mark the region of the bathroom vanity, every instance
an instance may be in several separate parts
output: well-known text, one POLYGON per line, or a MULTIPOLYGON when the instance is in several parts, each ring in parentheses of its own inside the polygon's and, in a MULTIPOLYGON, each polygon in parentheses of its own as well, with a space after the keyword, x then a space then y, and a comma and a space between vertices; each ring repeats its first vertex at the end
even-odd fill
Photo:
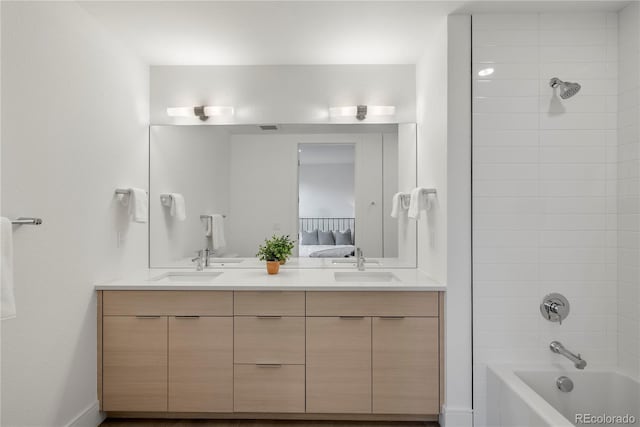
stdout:
POLYGON ((263 271, 238 269, 211 276, 177 279, 172 283, 161 283, 171 272, 151 270, 137 277, 96 287, 98 294, 98 393, 101 407, 109 416, 233 418, 368 420, 436 420, 442 404, 444 288, 414 269, 396 270, 390 273, 395 280, 378 282, 378 276, 339 276, 347 270, 287 270, 275 277, 267 277, 263 271))
POLYGON ((150 126, 149 166, 150 268, 123 280, 95 287, 98 292, 98 391, 101 408, 108 416, 360 420, 436 420, 443 403, 443 287, 417 269, 417 222, 409 219, 406 209, 391 218, 394 193, 405 194, 417 186, 416 125, 411 123, 375 125, 281 125, 267 133, 258 125, 180 126, 150 126), (266 275, 264 263, 254 258, 258 245, 273 234, 289 235, 297 243, 291 257, 276 276, 266 275), (190 213, 186 218, 175 218, 164 202, 167 194, 181 194, 190 213), (221 221, 216 231, 206 220, 215 216, 221 221), (193 254, 197 251, 200 271, 194 271, 193 254), (352 256, 363 251, 367 258, 352 256), (274 193, 273 182, 281 183, 274 193))

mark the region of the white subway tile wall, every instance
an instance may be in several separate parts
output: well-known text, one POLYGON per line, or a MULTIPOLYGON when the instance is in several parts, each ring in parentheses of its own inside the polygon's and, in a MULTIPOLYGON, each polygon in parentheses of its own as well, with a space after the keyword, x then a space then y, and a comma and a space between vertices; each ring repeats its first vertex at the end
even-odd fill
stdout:
POLYGON ((569 348, 581 353, 590 364, 617 364, 617 330, 618 220, 618 137, 618 18, 616 13, 573 14, 473 15, 473 122, 474 378, 475 424, 485 426, 486 368, 487 363, 566 363, 559 356, 550 352, 548 346, 551 340, 560 340, 569 348), (543 296, 551 292, 561 292, 571 302, 571 315, 561 325, 543 320, 538 308, 543 296), (552 77, 579 82, 583 89, 573 98, 562 100, 548 84, 552 77))
POLYGON ((619 130, 618 141, 618 277, 618 361, 622 369, 636 376, 640 374, 640 209, 640 133, 639 129, 640 115, 640 9, 637 2, 620 11, 619 28, 619 69, 618 126, 619 130))

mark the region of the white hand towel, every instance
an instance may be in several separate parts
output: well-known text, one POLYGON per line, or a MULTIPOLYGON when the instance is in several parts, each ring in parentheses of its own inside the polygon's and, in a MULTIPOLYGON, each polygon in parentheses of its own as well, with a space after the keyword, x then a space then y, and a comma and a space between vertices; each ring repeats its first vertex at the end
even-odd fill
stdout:
POLYGON ((185 201, 183 195, 178 193, 170 193, 171 198, 170 215, 180 221, 184 221, 186 218, 186 210, 185 201))
POLYGON ((205 233, 205 237, 212 237, 213 230, 212 226, 213 222, 213 215, 201 215, 200 219, 202 220, 200 221, 204 221, 205 233))
POLYGON ((146 190, 137 188, 129 188, 129 212, 135 222, 142 223, 146 223, 148 220, 148 195, 146 190))
POLYGON ((412 190, 410 194, 410 203, 408 211, 408 217, 416 220, 420 219, 422 211, 429 211, 431 207, 431 203, 426 192, 426 188, 418 187, 412 190))
POLYGON ((218 250, 226 246, 226 243, 224 231, 224 219, 222 215, 218 214, 214 214, 212 217, 212 235, 211 233, 212 241, 212 246, 214 250, 218 250))
POLYGON ((399 214, 400 209, 401 197, 402 193, 395 193, 392 199, 392 210, 390 216, 393 218, 397 218, 399 214))
POLYGON ((409 207, 408 198, 408 194, 401 192, 399 192, 393 195, 392 202, 392 206, 391 217, 396 219, 399 215, 401 210, 407 210, 409 207))
POLYGON ((1 260, 0 273, 0 300, 1 304, 0 311, 0 318, 3 320, 14 318, 16 317, 16 307, 14 290, 13 271, 13 254, 12 231, 12 225, 10 220, 4 217, 0 219, 0 256, 1 260))

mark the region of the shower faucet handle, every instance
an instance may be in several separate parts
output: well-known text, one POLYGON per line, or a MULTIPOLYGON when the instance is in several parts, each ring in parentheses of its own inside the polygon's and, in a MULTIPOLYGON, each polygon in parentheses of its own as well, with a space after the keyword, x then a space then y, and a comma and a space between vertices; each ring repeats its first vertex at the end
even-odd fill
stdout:
POLYGON ((552 322, 558 322, 560 325, 564 319, 569 315, 570 307, 568 300, 562 295, 555 292, 544 297, 542 302, 540 305, 540 312, 544 318, 552 322))

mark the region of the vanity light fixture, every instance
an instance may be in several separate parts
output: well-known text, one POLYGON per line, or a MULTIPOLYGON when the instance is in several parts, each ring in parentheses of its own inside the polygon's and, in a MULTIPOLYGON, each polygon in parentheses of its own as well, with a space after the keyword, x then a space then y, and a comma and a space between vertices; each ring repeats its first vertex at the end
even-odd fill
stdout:
POLYGON ((171 117, 198 117, 200 120, 205 121, 212 116, 229 116, 234 114, 234 108, 229 106, 195 106, 193 107, 171 107, 167 108, 167 115, 171 117))
POLYGON ((334 107, 330 107, 329 112, 330 117, 334 118, 337 117, 351 117, 355 116, 358 120, 364 120, 368 115, 377 116, 391 116, 395 115, 396 106, 386 106, 364 105, 358 105, 356 106, 334 107))

